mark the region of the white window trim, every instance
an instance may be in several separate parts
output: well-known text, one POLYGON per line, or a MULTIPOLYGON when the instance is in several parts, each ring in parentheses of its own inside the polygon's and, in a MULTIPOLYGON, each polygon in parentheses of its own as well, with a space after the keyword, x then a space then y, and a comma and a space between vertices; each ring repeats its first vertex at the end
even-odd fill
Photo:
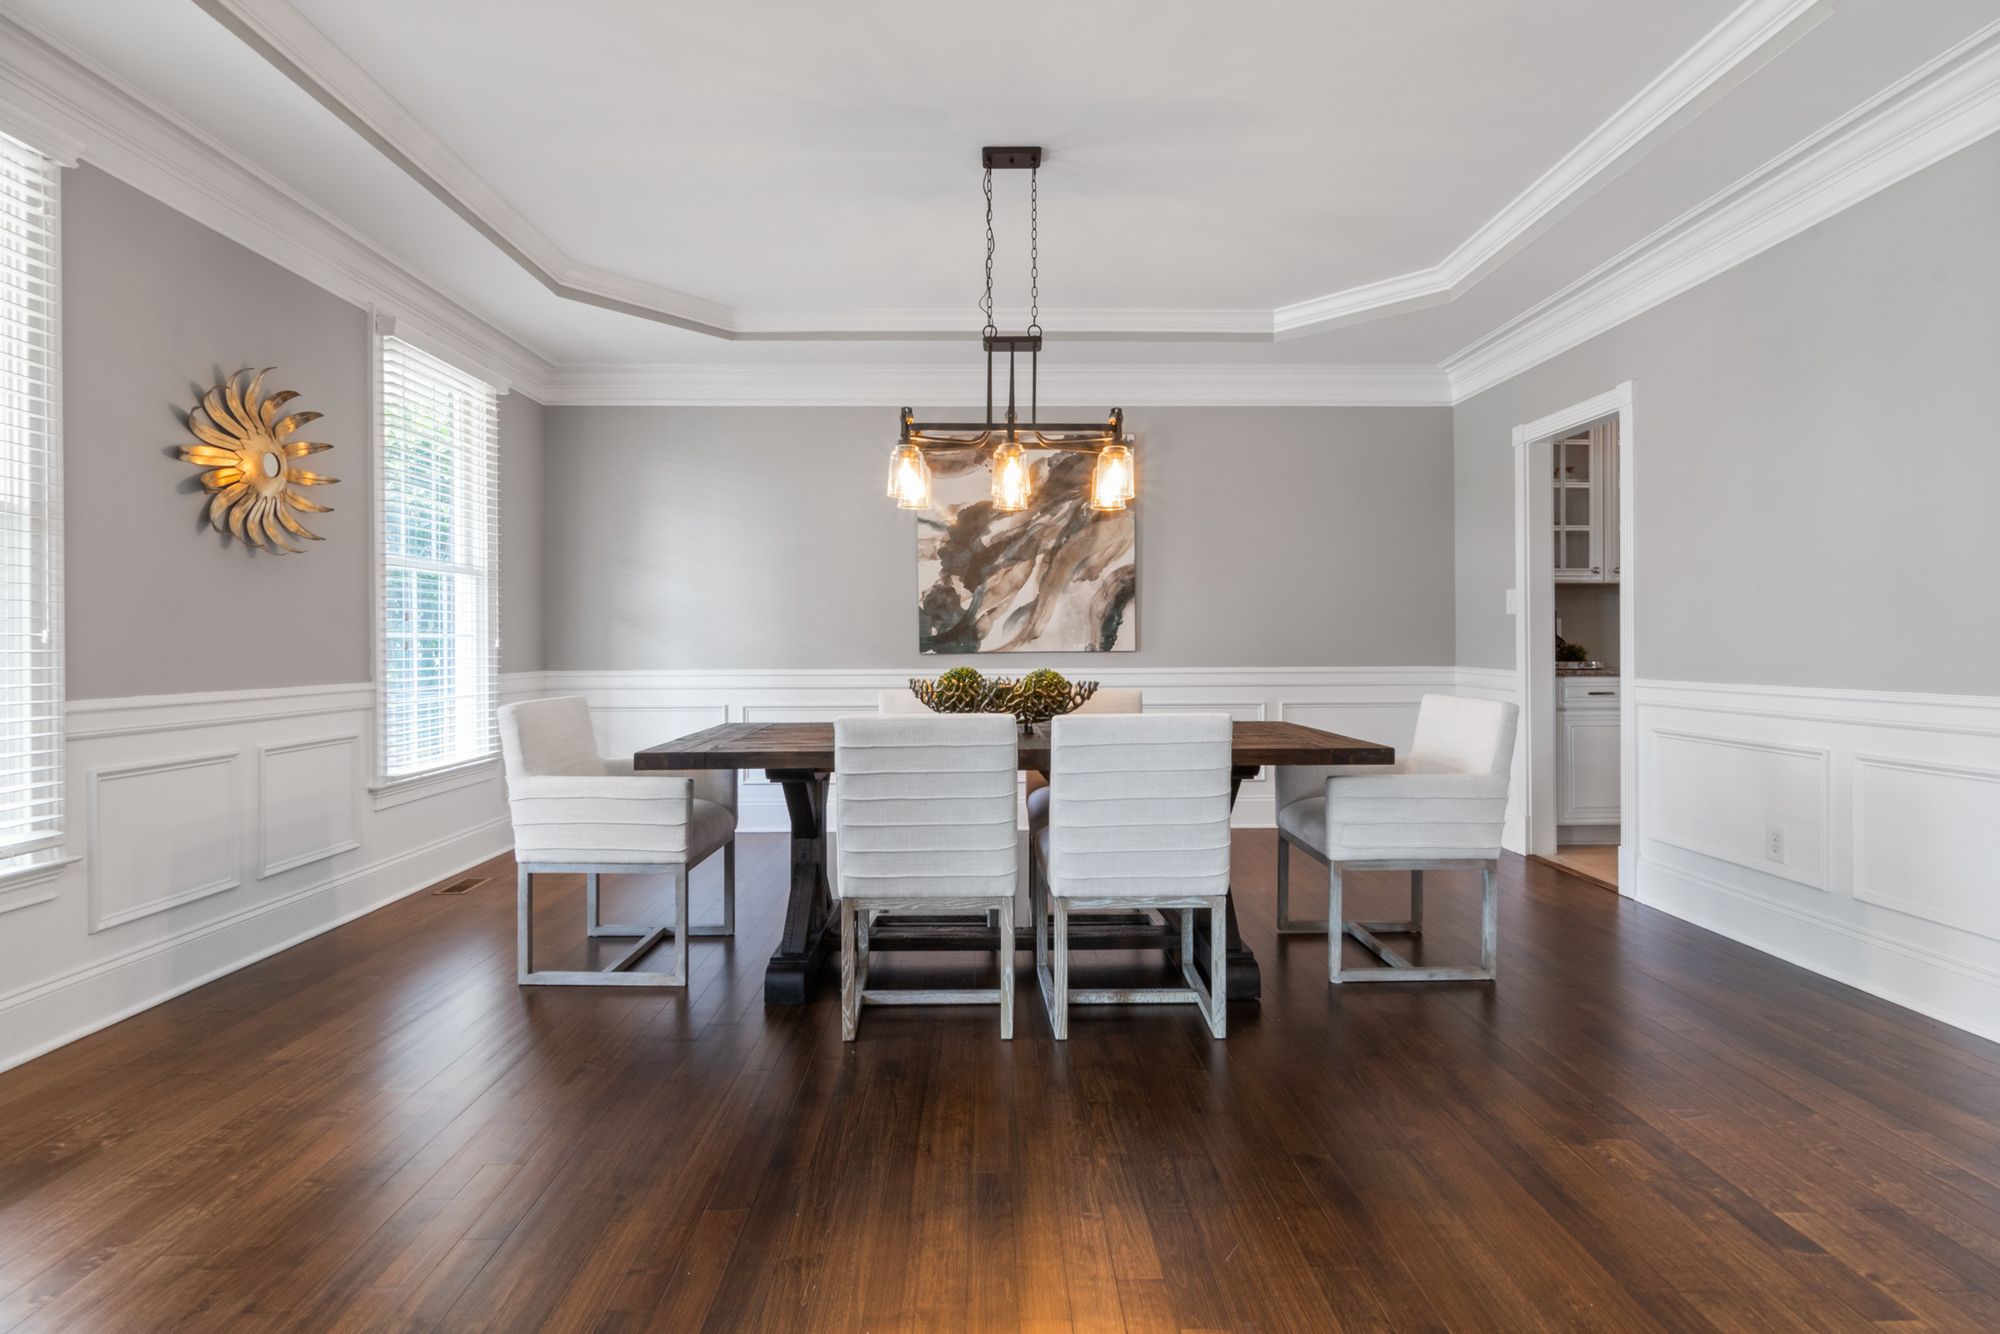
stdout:
MULTIPOLYGON (((377 312, 370 323, 369 382, 375 511, 371 552, 374 639, 373 660, 376 701, 374 780, 369 787, 374 809, 382 810, 493 779, 499 774, 497 728, 489 732, 490 751, 483 755, 393 777, 386 774, 388 721, 386 653, 387 575, 385 488, 387 467, 384 362, 385 339, 399 336, 394 318, 377 312)), ((497 447, 488 505, 495 529, 486 595, 493 642, 489 650, 488 675, 492 707, 497 711, 501 688, 498 650, 501 564, 498 555, 499 476, 497 447)), ((484 384, 494 395, 495 428, 497 437, 498 399, 504 388, 430 352, 408 338, 399 338, 404 344, 484 384)))
POLYGON ((46 170, 42 183, 50 202, 45 241, 52 276, 46 411, 45 481, 39 495, 31 495, 29 502, 46 555, 47 585, 44 591, 48 648, 53 666, 45 692, 33 702, 46 711, 48 730, 42 734, 53 761, 46 765, 50 827, 38 837, 21 840, 24 846, 10 854, 0 872, 0 890, 6 893, 0 913, 46 901, 55 893, 30 897, 17 892, 54 878, 80 859, 67 851, 67 759, 65 707, 65 583, 63 563, 63 319, 61 233, 61 172, 65 163, 60 155, 8 134, 13 150, 41 160, 46 170))

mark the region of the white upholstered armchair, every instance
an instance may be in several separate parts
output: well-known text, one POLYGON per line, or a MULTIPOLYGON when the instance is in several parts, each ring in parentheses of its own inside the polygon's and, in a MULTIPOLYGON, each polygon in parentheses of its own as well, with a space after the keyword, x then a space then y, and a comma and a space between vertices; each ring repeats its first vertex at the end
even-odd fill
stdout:
POLYGON ((1052 720, 1049 822, 1033 835, 1030 893, 1038 981, 1056 1038, 1067 1039, 1070 1004, 1195 1002, 1215 1038, 1226 1037, 1225 914, 1229 878, 1232 721, 1226 714, 1071 715, 1052 720), (1074 912, 1178 911, 1182 987, 1076 990, 1069 986, 1069 921, 1074 912), (1208 983, 1204 986, 1194 963, 1194 912, 1211 913, 1208 983))
POLYGON ((499 721, 518 872, 518 981, 523 985, 686 985, 689 936, 734 934, 734 840, 736 828, 736 773, 728 770, 637 774, 628 762, 606 761, 597 754, 587 701, 572 697, 525 702, 501 708, 499 721), (533 966, 532 913, 533 876, 552 873, 582 873, 586 888, 586 935, 595 938, 637 937, 635 945, 601 970, 538 970, 533 966), (672 927, 610 924, 600 921, 599 877, 606 873, 667 874, 673 877, 676 913, 672 927), (723 853, 723 923, 717 928, 689 927, 688 871, 718 851, 723 853), (633 966, 669 934, 674 937, 674 964, 670 972, 639 972, 633 966))
POLYGON ((839 901, 841 942, 841 1013, 844 1040, 856 1038, 862 1006, 887 1004, 998 1004, 1002 1039, 1013 1037, 1015 898, 1019 882, 1016 818, 1017 726, 1009 715, 931 715, 857 718, 836 720, 836 896, 839 901), (990 990, 883 990, 868 987, 868 934, 875 917, 900 913, 985 913, 998 929, 998 986, 990 990))
POLYGON ((1494 979, 1497 967, 1497 865, 1505 816, 1518 710, 1512 703, 1430 694, 1422 699, 1414 742, 1407 754, 1391 767, 1278 768, 1279 825, 1277 915, 1280 933, 1328 932, 1330 981, 1453 981, 1494 979), (1415 966, 1381 942, 1384 935, 1420 936, 1423 928, 1423 871, 1449 868, 1478 869, 1482 877, 1482 955, 1480 967, 1415 966), (1402 869, 1411 871, 1411 909, 1408 921, 1345 921, 1342 907, 1343 869, 1402 869), (1325 922, 1298 922, 1289 916, 1289 852, 1295 846, 1329 866, 1329 913, 1325 922), (1383 961, 1385 968, 1343 969, 1342 935, 1350 936, 1383 961))

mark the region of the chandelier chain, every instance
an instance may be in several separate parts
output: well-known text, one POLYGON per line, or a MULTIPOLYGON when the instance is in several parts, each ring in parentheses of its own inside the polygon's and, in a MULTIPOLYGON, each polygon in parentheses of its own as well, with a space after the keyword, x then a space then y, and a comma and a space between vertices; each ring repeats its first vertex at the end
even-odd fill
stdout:
POLYGON ((1038 273, 1038 168, 1030 171, 1031 185, 1031 314, 1027 333, 1036 334, 1041 332, 1038 317, 1039 278, 1038 273))
POLYGON ((997 332, 993 317, 993 271, 995 248, 995 236, 993 226, 992 170, 989 166, 984 173, 983 189, 985 200, 985 236, 986 246, 984 295, 980 307, 984 317, 983 334, 990 335, 997 332))

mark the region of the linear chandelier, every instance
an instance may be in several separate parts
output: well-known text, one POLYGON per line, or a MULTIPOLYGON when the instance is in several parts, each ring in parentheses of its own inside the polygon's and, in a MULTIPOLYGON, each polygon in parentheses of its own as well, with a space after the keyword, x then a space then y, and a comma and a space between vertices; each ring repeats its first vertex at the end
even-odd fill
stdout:
POLYGON ((1104 512, 1121 511, 1136 497, 1133 443, 1124 433, 1122 409, 1114 408, 1104 423, 1041 423, 1038 418, 1038 359, 1044 335, 1038 320, 1038 171, 1043 151, 1038 147, 988 147, 983 149, 986 245, 982 340, 987 362, 985 420, 981 422, 917 422, 910 407, 902 409, 900 434, 890 464, 887 493, 902 509, 921 510, 932 504, 931 471, 925 455, 931 452, 991 449, 991 496, 994 509, 1008 513, 1027 509, 1035 486, 1028 451, 1082 452, 1097 455, 1087 499, 1091 509, 1104 512), (1031 295, 1029 327, 1021 334, 1001 334, 993 322, 993 171, 1025 168, 1030 174, 1031 295), (1029 420, 1019 422, 1016 407, 1016 364, 1022 352, 1030 362, 1029 420), (994 358, 1004 350, 1007 360, 1007 405, 1004 419, 996 420, 994 410, 994 358))

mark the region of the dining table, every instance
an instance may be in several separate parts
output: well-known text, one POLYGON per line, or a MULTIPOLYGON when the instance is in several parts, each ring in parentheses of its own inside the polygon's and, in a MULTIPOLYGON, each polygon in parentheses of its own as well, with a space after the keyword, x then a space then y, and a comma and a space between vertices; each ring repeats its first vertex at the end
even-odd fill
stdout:
MULTIPOLYGON (((838 929, 828 870, 827 788, 837 769, 833 722, 737 722, 720 724, 635 753, 636 771, 761 770, 783 790, 790 828, 790 881, 781 941, 766 967, 764 993, 767 1005, 805 1004, 816 973, 838 950, 838 929)), ((1394 748, 1289 721, 1241 720, 1233 723, 1231 807, 1244 783, 1269 766, 1388 765, 1396 760, 1394 748)), ((883 922, 870 933, 870 950, 995 950, 999 929, 974 918, 909 918, 883 922)), ((1071 920, 1071 949, 1178 949, 1178 915, 1135 912, 1071 920)), ((1229 1000, 1257 1000, 1262 985, 1255 953, 1240 938, 1233 892, 1225 913, 1227 990, 1229 1000)), ((1050 766, 1050 739, 1046 724, 1019 736, 1019 768, 1048 774, 1050 766)), ((1206 920, 1197 923, 1195 959, 1209 959, 1206 920)))

